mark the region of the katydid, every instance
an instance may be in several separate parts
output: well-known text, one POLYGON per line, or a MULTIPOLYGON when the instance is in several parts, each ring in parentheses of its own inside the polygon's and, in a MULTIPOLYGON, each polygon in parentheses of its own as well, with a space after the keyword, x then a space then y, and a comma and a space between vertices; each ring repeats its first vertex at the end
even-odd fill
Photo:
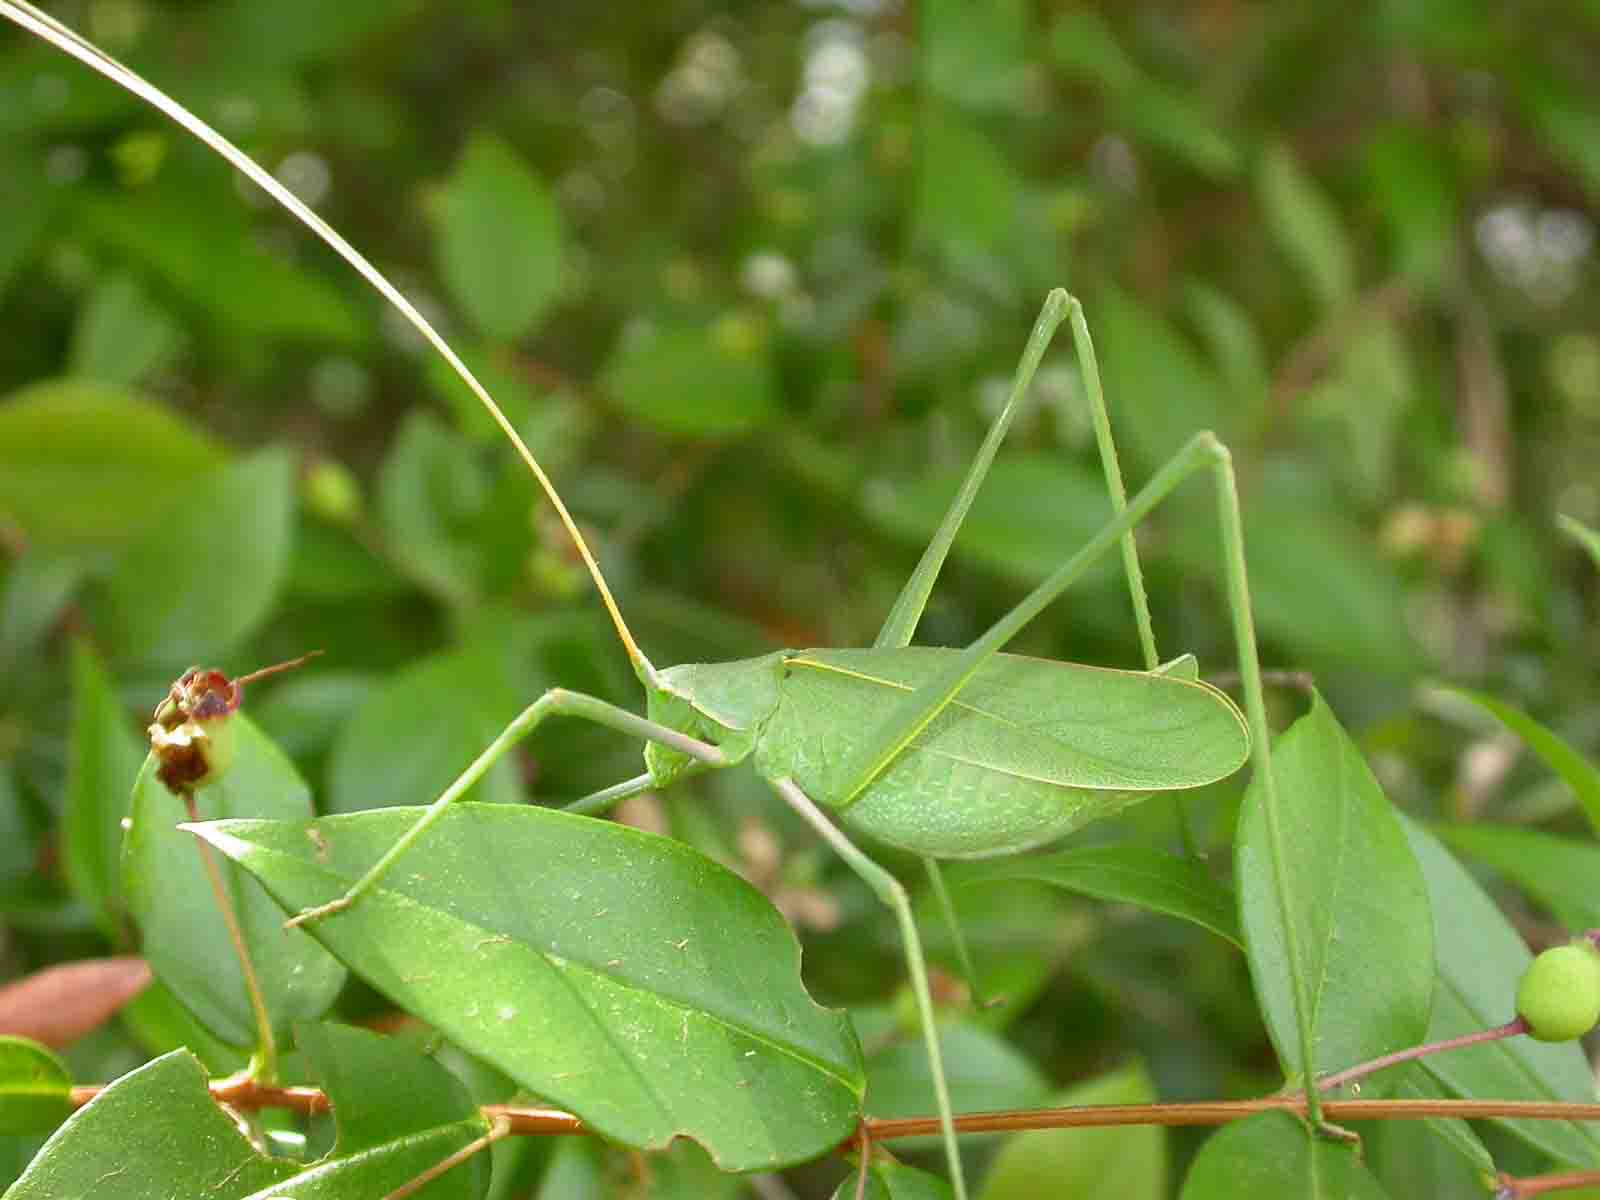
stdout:
POLYGON ((571 810, 590 813, 693 774, 749 761, 777 792, 862 878, 895 915, 921 1021, 955 1193, 966 1196, 922 951, 905 886, 854 844, 846 828, 922 856, 942 897, 934 860, 1015 853, 1052 841, 1153 794, 1201 786, 1233 774, 1252 753, 1265 786, 1272 788, 1265 713, 1250 610, 1237 495, 1228 451, 1209 432, 1195 435, 1131 500, 1125 499, 1087 323, 1078 302, 1059 289, 1048 296, 1017 370, 1011 393, 935 535, 870 649, 782 651, 743 661, 656 669, 634 639, 588 545, 549 478, 489 394, 429 323, 363 256, 258 165, 192 114, 30 4, 0 0, 0 12, 140 96, 204 141, 322 238, 410 321, 476 395, 532 472, 583 559, 645 692, 647 717, 593 697, 553 688, 521 713, 343 897, 292 917, 291 924, 331 917, 361 898, 494 763, 550 715, 576 716, 645 740, 645 773, 577 801, 571 810), (908 646, 946 555, 1056 329, 1070 320, 1115 515, 1100 532, 971 645, 959 650, 908 646), (1207 466, 1215 473, 1231 610, 1248 721, 1221 691, 1195 678, 1192 658, 1159 667, 1131 531, 1189 475, 1207 466), (1147 670, 1112 670, 1002 654, 1002 647, 1116 543, 1121 545, 1147 670))

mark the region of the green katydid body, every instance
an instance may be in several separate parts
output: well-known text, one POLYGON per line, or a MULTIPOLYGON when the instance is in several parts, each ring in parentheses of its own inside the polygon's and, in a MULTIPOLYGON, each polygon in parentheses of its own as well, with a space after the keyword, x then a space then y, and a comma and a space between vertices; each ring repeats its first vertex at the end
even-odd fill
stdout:
MULTIPOLYGON (((972 858, 1014 852, 1050 842, 1158 792, 1197 787, 1227 777, 1242 766, 1250 751, 1245 719, 1229 699, 1210 685, 1171 674, 1112 670, 1007 654, 992 655, 958 694, 851 803, 840 805, 836 776, 888 707, 936 676, 960 651, 912 646, 892 649, 808 649, 719 664, 691 664, 660 671, 649 696, 650 719, 720 747, 731 763, 749 758, 765 779, 790 778, 819 803, 842 812, 845 824, 882 842, 933 858, 972 858)), ((653 741, 645 746, 646 764, 657 787, 705 767, 677 750, 653 741)))

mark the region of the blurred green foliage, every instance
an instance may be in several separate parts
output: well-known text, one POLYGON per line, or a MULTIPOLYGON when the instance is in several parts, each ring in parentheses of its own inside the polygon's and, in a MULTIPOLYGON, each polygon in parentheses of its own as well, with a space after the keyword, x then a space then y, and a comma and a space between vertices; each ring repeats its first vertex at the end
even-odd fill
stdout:
MULTIPOLYGON (((1555 526, 1558 512, 1600 526, 1600 332, 1594 222, 1600 195, 1600 5, 1419 0, 1284 5, 844 0, 650 4, 91 0, 52 10, 234 137, 401 284, 489 383, 595 539, 624 609, 656 663, 727 657, 776 645, 868 644, 983 433, 1047 288, 1062 284, 1084 300, 1133 487, 1197 428, 1214 427, 1236 452, 1265 664, 1312 671, 1398 801, 1422 813, 1473 816, 1490 801, 1523 821, 1576 822, 1570 797, 1472 767, 1489 733, 1415 689, 1442 676, 1524 708, 1590 754, 1600 742, 1595 565, 1555 526)), ((142 712, 195 660, 239 672, 320 647, 328 657, 246 701, 293 754, 325 809, 427 801, 521 704, 556 682, 634 705, 632 676, 566 541, 492 423, 348 270, 184 134, 47 47, 0 30, 0 802, 7 975, 128 938, 104 912, 106 881, 69 884, 61 864, 106 859, 59 832, 80 775, 128 752, 72 744, 74 674, 142 712)), ((1063 1083, 1119 1042, 1142 1050, 1163 1095, 1220 1095, 1261 1070, 1263 1038, 1238 961, 1149 921, 1112 942, 1076 926, 1071 972, 1016 1038, 1063 1083), (1172 1020, 1203 1024, 1202 1049, 1163 1046, 1172 1020)), ((1107 510, 1075 363, 1058 346, 935 595, 922 640, 966 642, 1087 536, 1107 510)), ((1196 652, 1207 674, 1232 669, 1211 498, 1192 486, 1140 531, 1163 653, 1196 652)), ((897 977, 887 923, 745 781, 716 779, 701 800, 783 830, 791 888, 837 883, 842 919, 807 960, 825 997, 881 1001, 897 977)), ((637 746, 571 725, 542 734, 483 786, 498 798, 566 799, 637 773, 637 746)), ((1024 652, 1113 665, 1138 665, 1125 590, 1109 565, 1022 636, 1024 652)), ((736 861, 736 838, 674 803, 676 830, 736 861)), ((1225 830, 1237 788, 1191 811, 1202 841, 1225 830)), ((1174 807, 1155 801, 1133 819, 1144 837, 1171 842, 1174 807)), ((977 947, 1005 971, 1007 933, 977 916, 977 947)))

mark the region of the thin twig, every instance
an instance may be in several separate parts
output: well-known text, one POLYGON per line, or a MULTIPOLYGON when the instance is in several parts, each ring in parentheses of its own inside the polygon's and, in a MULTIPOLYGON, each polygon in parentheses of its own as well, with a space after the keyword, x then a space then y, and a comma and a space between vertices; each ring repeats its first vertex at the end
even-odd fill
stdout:
MULTIPOLYGON (((196 846, 208 877, 218 906, 239 961, 246 989, 257 1026, 259 1066, 258 1073, 268 1084, 277 1080, 277 1048, 263 992, 230 895, 227 890, 219 867, 206 843, 197 837, 196 846)), ((183 794, 190 820, 197 823, 202 820, 194 793, 186 790, 183 794)))
POLYGON ((1520 1015, 1503 1025, 1448 1039, 1411 1047, 1361 1063, 1318 1080, 1317 1087, 1323 1091, 1328 1091, 1381 1070, 1430 1055, 1521 1035, 1528 1032, 1528 1023, 1520 1015))
MULTIPOLYGON (((1305 1096, 1284 1094, 1250 1100, 1120 1105, 1099 1105, 971 1113, 955 1116, 956 1128, 959 1133, 1007 1132, 1034 1129, 1108 1127, 1136 1125, 1177 1126, 1221 1125, 1273 1110, 1305 1115, 1305 1096)), ((1480 1100, 1327 1100, 1322 1107, 1329 1120, 1358 1121, 1380 1119, 1411 1120, 1434 1118, 1600 1121, 1600 1103, 1584 1102, 1480 1100)), ((267 1086, 246 1078, 215 1082, 210 1089, 216 1100, 241 1111, 275 1106, 307 1114, 330 1111, 326 1095, 316 1088, 267 1086)), ((564 1110, 546 1107, 500 1104, 481 1107, 487 1119, 503 1118, 508 1122, 508 1134, 522 1136, 555 1136, 593 1133, 578 1116, 564 1110)), ((906 1118, 864 1118, 863 1129, 873 1142, 938 1134, 939 1118, 931 1116, 906 1118)), ((71 1102, 78 1108, 94 1099, 105 1085, 85 1085, 72 1088, 71 1102)), ((852 1133, 840 1148, 859 1146, 860 1132, 852 1133)))
POLYGON ((404 1200, 417 1194, 422 1188, 503 1138, 510 1132, 509 1122, 497 1117, 491 1121, 491 1127, 487 1132, 421 1173, 407 1183, 387 1194, 382 1200, 404 1200))

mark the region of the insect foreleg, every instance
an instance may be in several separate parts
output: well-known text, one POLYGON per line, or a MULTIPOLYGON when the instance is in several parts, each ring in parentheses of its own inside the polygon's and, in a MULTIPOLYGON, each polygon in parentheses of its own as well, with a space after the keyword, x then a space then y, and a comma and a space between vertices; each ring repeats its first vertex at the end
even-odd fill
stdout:
POLYGON ((582 718, 632 736, 661 743, 711 767, 726 766, 726 755, 717 747, 594 697, 554 687, 523 711, 500 734, 424 812, 408 831, 342 896, 326 904, 300 912, 285 924, 290 927, 342 911, 378 882, 394 863, 443 816, 444 811, 547 717, 557 715, 582 718))
POLYGON ((966 1189, 955 1135, 953 1109, 948 1091, 924 957, 909 898, 903 884, 859 849, 818 807, 792 779, 786 777, 771 781, 778 794, 823 838, 893 912, 898 924, 926 1046, 947 1159, 956 1200, 966 1200, 966 1189))

